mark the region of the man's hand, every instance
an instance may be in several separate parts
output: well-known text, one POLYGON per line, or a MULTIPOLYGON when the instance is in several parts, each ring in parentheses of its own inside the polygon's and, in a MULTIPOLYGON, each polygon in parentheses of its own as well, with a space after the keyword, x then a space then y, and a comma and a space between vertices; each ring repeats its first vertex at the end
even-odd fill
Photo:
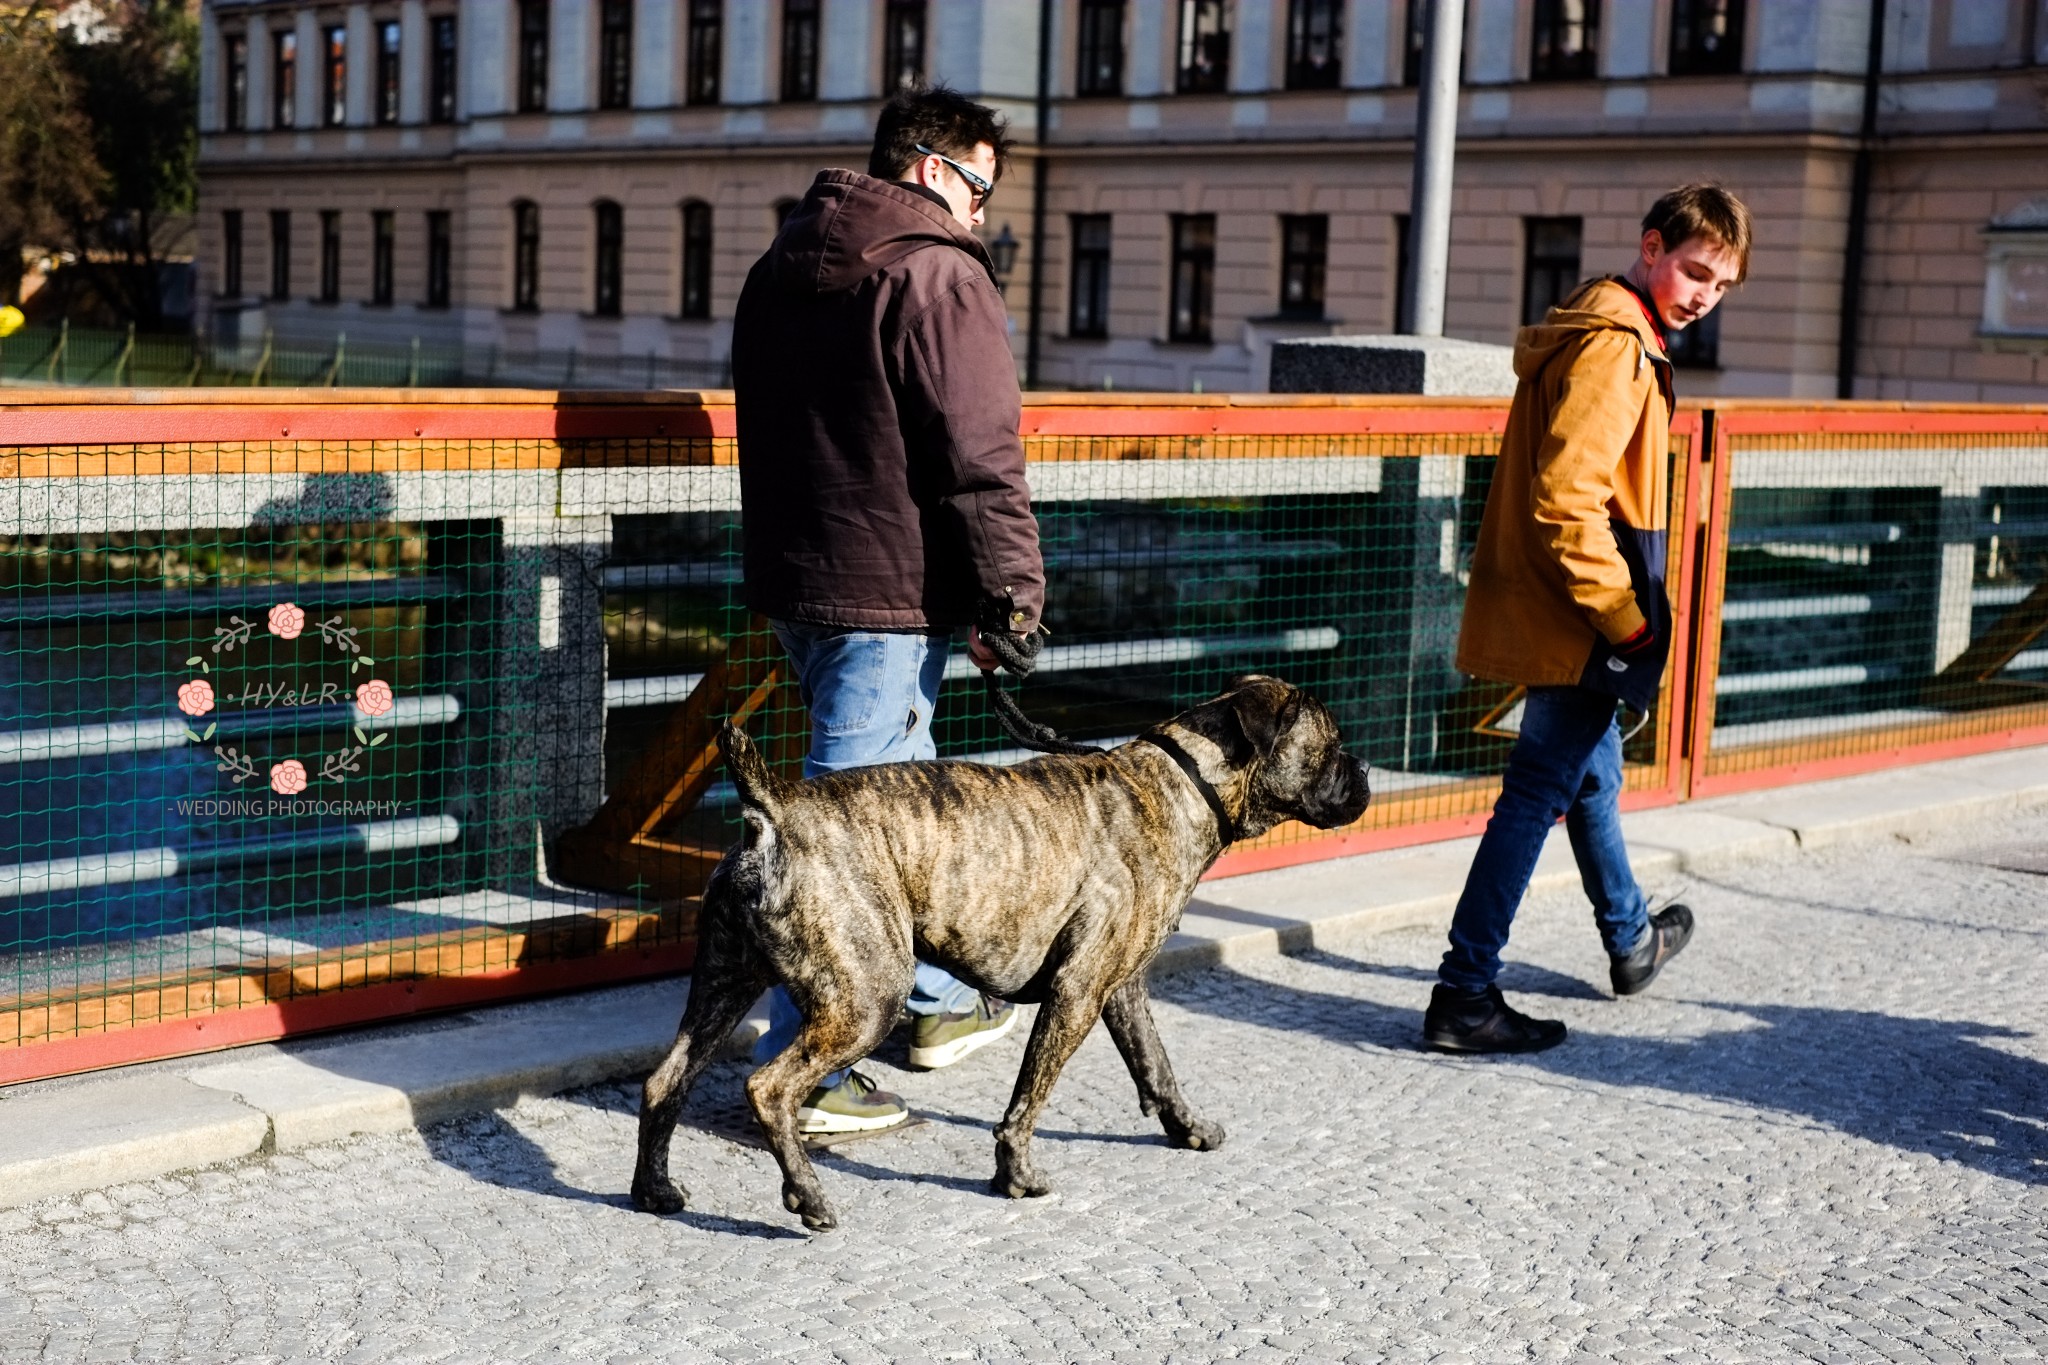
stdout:
POLYGON ((1000 661, 995 654, 983 641, 979 630, 969 630, 968 649, 971 661, 981 672, 988 673, 996 671, 1000 666, 1000 661))

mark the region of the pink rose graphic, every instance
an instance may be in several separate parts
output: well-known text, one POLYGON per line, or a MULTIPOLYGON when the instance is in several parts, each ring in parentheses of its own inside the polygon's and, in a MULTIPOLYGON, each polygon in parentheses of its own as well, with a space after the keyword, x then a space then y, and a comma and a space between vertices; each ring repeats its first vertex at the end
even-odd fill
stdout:
POLYGON ((304 791, 308 783, 307 771, 302 763, 295 759, 289 759, 272 766, 270 773, 270 783, 272 790, 280 794, 291 795, 304 791))
POLYGON ((394 695, 389 683, 374 678, 359 685, 356 690, 357 706, 365 713, 371 716, 381 716, 391 711, 394 704, 394 695))
POLYGON ((179 708, 188 715, 197 716, 205 714, 213 709, 215 702, 215 695, 210 683, 203 679, 195 679, 180 685, 177 695, 179 708))
POLYGON ((268 628, 270 632, 285 640, 295 639, 303 632, 306 619, 304 610, 293 603, 286 602, 274 605, 268 613, 268 628))

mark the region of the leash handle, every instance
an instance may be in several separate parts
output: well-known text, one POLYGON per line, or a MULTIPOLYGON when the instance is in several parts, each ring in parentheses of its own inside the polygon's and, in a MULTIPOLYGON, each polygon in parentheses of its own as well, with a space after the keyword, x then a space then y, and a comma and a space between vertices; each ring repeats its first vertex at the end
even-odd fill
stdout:
POLYGON ((982 675, 994 710, 1001 726, 1011 739, 1023 747, 1042 753, 1076 755, 1101 753, 1102 749, 1062 737, 1049 726, 1029 720, 1010 693, 1004 689, 996 671, 984 671, 982 675))

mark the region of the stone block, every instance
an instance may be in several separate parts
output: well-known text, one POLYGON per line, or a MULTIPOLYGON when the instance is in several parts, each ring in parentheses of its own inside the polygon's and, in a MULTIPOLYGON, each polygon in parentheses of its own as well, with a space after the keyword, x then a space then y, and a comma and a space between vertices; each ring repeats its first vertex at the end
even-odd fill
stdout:
POLYGON ((1382 393, 1433 396, 1509 396, 1515 389, 1511 347, 1444 337, 1370 335, 1291 340, 1274 344, 1269 390, 1278 393, 1382 393))

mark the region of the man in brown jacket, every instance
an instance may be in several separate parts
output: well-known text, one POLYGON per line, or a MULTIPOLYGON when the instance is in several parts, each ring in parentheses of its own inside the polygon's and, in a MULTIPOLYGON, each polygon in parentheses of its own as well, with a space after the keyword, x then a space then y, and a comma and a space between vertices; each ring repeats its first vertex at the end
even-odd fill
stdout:
MULTIPOLYGON (((1038 627, 1045 582, 1020 441, 1021 400, 1003 307, 988 254, 974 233, 1009 155, 1004 121, 993 111, 942 87, 901 92, 882 109, 868 171, 823 170, 748 277, 736 309, 733 351, 747 605, 770 619, 797 672, 812 726, 805 775, 937 756, 930 724, 955 627, 972 626, 1026 640, 1038 627)), ((915 1018, 910 1064, 927 1069, 948 1065, 1001 1036, 1016 1022, 1013 1005, 988 999, 937 968, 921 963, 908 1006, 915 1018)), ((877 1131, 904 1121, 908 1108, 855 1070, 830 1076, 798 1109, 799 1128, 811 1132, 877 1131)), ((794 1037, 801 1017, 779 987, 756 1059, 770 1059, 794 1037)), ((973 634, 969 653, 992 670, 997 657, 973 634)))
POLYGON ((1610 980, 1618 996, 1642 991, 1692 935, 1692 912, 1676 904, 1651 917, 1629 866, 1617 805, 1623 782, 1618 707, 1646 713, 1656 701, 1668 653, 1671 622, 1664 582, 1672 376, 1663 336, 1699 320, 1746 274, 1750 237, 1748 212, 1735 196, 1715 185, 1688 185, 1661 197, 1644 218, 1639 259, 1626 274, 1590 282, 1518 336, 1514 362, 1519 381, 1490 489, 1472 569, 1457 658, 1461 672, 1527 687, 1520 729, 1496 804, 1459 901, 1424 1027, 1425 1043, 1442 1051, 1533 1052, 1564 1040, 1562 1022, 1532 1019, 1508 1006, 1495 983, 1513 918, 1549 831, 1562 816, 1610 961, 1610 980))

